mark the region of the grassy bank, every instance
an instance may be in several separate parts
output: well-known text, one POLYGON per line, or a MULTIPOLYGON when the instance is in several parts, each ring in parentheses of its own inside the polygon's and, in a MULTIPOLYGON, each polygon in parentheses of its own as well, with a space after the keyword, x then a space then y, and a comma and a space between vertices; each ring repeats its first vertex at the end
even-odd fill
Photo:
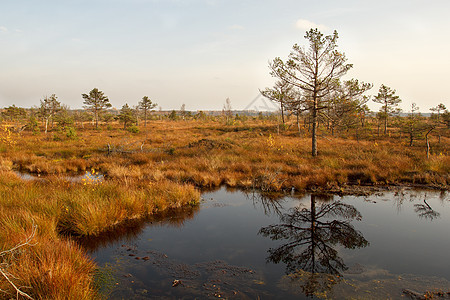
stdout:
POLYGON ((0 145, 0 266, 7 276, 0 276, 0 297, 14 297, 16 292, 9 279, 22 290, 37 299, 91 299, 99 297, 93 281, 95 266, 73 240, 74 236, 97 236, 136 219, 143 219, 157 212, 198 203, 201 194, 193 186, 208 188, 223 185, 241 188, 254 188, 267 192, 318 190, 338 191, 354 185, 371 185, 416 184, 447 189, 450 181, 449 137, 444 134, 439 139, 431 138, 431 156, 427 158, 423 141, 417 141, 413 147, 409 147, 407 139, 400 136, 380 137, 368 134, 362 139, 357 140, 351 137, 322 137, 319 142, 319 156, 314 158, 310 154, 310 140, 306 135, 301 138, 295 130, 279 130, 274 121, 252 120, 229 126, 213 121, 166 121, 151 121, 136 134, 123 130, 119 124, 96 130, 88 128, 78 130, 76 136, 65 136, 55 130, 47 134, 33 135, 30 131, 12 135, 14 143, 0 145), (83 173, 93 169, 105 175, 106 180, 102 182, 90 181, 76 183, 67 180, 67 176, 83 173), (23 181, 14 173, 14 169, 39 175, 45 179, 33 181, 23 181), (13 251, 7 251, 25 242, 26 243, 13 251))
MULTIPOLYGON (((1 170, 0 179, 0 252, 9 250, 22 243, 31 237, 27 244, 12 252, 0 257, 3 269, 14 284, 35 299, 92 299, 98 297, 92 278, 96 267, 87 257, 82 249, 69 238, 75 236, 94 236, 134 219, 141 219, 157 212, 188 205, 198 205, 199 193, 192 186, 163 181, 153 183, 127 185, 114 181, 92 184, 72 183, 56 177, 34 182, 24 182, 13 173, 1 170)), ((0 295, 15 295, 15 291, 11 283, 4 276, 0 281, 0 289, 7 292, 0 295)))

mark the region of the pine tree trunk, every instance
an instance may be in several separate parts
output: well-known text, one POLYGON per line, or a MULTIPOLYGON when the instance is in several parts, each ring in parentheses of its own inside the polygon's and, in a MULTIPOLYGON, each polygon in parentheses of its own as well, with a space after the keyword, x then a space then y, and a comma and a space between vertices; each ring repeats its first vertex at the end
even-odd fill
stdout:
POLYGON ((145 118, 144 116, 145 120, 144 123, 144 127, 148 126, 147 125, 147 109, 145 109, 144 112, 145 118))
MULTIPOLYGON (((312 113, 312 156, 315 157, 318 155, 317 144, 317 99, 314 99, 314 105, 312 113)), ((314 98, 316 98, 315 95, 314 98)))
POLYGON ((387 102, 385 105, 385 115, 384 130, 384 135, 388 134, 387 133, 387 129, 388 117, 387 102))
POLYGON ((426 138, 427 155, 427 159, 429 158, 430 152, 430 148, 428 135, 432 132, 431 131, 435 129, 435 127, 432 127, 426 134, 425 136, 426 138))

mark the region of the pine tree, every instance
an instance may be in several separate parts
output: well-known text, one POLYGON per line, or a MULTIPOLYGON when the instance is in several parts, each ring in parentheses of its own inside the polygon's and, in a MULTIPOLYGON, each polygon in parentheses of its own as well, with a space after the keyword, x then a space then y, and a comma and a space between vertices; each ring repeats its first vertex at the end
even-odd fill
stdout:
POLYGON ((149 96, 144 96, 140 102, 138 107, 142 110, 144 111, 144 124, 145 128, 147 124, 147 113, 153 109, 157 106, 157 104, 152 102, 148 97, 149 96))
POLYGON ((128 104, 124 104, 126 105, 123 105, 118 116, 118 118, 124 125, 124 129, 126 129, 128 124, 135 122, 135 118, 134 114, 133 109, 128 106, 128 104))
POLYGON ((98 124, 99 114, 104 110, 112 106, 109 101, 108 97, 104 95, 104 93, 96 88, 95 88, 88 93, 90 94, 82 94, 82 98, 84 99, 84 104, 85 104, 84 108, 93 112, 95 121, 95 125, 97 129, 98 128, 98 124))
POLYGON ((337 46, 338 33, 334 31, 333 35, 325 36, 317 29, 311 29, 306 33, 305 38, 309 44, 307 49, 298 45, 294 45, 287 61, 283 62, 278 56, 270 65, 272 75, 292 85, 301 91, 297 101, 303 102, 305 109, 308 110, 311 116, 312 128, 312 156, 318 156, 317 141, 317 135, 319 111, 328 107, 325 104, 328 95, 334 90, 336 80, 345 75, 352 65, 346 63, 347 60, 344 54, 336 50, 337 46))
POLYGON ((373 101, 383 105, 380 109, 380 115, 384 120, 384 134, 387 135, 388 117, 399 113, 402 110, 398 106, 401 101, 400 96, 395 95, 396 91, 382 84, 377 95, 375 96, 373 101))

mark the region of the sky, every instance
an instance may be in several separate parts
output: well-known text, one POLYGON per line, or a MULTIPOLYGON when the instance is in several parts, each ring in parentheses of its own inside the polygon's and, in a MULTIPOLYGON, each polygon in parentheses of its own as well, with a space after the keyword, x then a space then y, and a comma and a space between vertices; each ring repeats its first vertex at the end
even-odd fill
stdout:
MULTIPOLYGON (((267 0, 68 0, 0 0, 0 107, 14 105, 24 107, 38 106, 40 99, 55 93, 62 103, 74 108, 81 108, 83 104, 82 94, 96 88, 103 91, 114 107, 119 108, 124 104, 135 105, 146 95, 164 110, 179 109, 183 103, 187 110, 221 110, 228 97, 234 110, 260 107, 259 90, 273 85, 275 81, 269 73, 268 62, 276 57, 286 58, 294 44, 307 45, 304 35, 311 28, 318 28, 325 34, 331 34, 335 29, 339 32, 338 49, 344 53, 353 67, 343 79, 355 78, 375 85, 368 95, 376 95, 381 83, 395 89, 402 102, 401 107, 407 112, 414 101, 424 113, 441 102, 450 108, 448 88, 450 77, 450 0, 393 0, 387 1, 343 0, 339 1, 267 0)), ((370 103, 372 110, 378 110, 380 104, 370 103)))

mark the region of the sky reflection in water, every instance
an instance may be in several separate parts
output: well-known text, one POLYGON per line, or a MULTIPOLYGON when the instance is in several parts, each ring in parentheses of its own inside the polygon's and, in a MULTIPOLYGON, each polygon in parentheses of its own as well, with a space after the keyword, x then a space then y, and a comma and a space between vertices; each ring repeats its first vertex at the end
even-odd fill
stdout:
POLYGON ((305 196, 300 199, 286 197, 278 200, 271 200, 255 194, 222 190, 203 194, 204 200, 199 208, 189 208, 156 217, 146 223, 137 223, 101 237, 95 241, 82 242, 102 269, 102 276, 110 279, 103 281, 103 289, 112 299, 131 297, 139 299, 159 297, 168 299, 183 298, 225 297, 238 299, 257 298, 297 299, 312 295, 320 298, 360 296, 367 298, 401 298, 402 289, 407 288, 422 291, 437 288, 449 291, 450 270, 448 262, 450 217, 449 199, 446 193, 406 191, 367 197, 305 196))

